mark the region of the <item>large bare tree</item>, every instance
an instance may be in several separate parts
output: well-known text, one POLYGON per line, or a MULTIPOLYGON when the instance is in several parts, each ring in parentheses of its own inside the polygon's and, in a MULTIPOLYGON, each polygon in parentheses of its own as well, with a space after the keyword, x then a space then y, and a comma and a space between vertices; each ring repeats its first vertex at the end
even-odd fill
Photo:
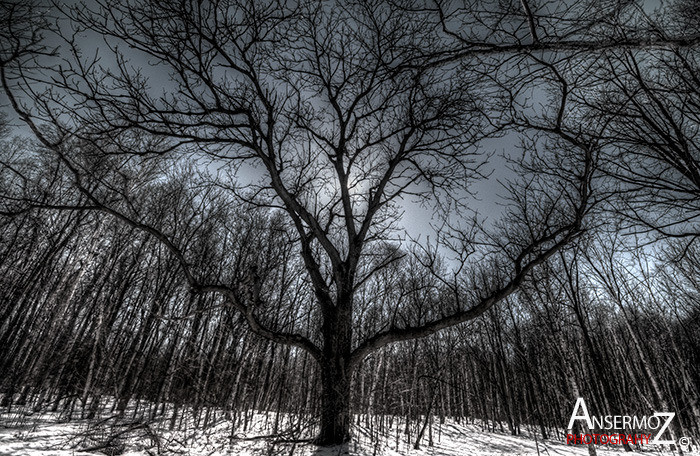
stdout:
POLYGON ((570 85, 554 63, 582 52, 600 52, 613 47, 684 46, 693 41, 682 37, 650 41, 634 32, 622 40, 616 33, 628 6, 615 2, 582 14, 581 7, 515 2, 484 10, 475 3, 426 5, 390 2, 178 1, 104 0, 32 15, 23 5, 7 4, 0 74, 10 105, 70 177, 74 192, 38 199, 27 198, 6 209, 7 214, 38 208, 99 211, 155 237, 176 259, 193 292, 221 294, 259 336, 307 351, 318 363, 322 386, 320 444, 338 443, 349 439, 351 376, 368 354, 390 343, 425 337, 477 317, 515 291, 531 271, 582 233, 591 204, 599 145, 595 137, 574 127, 579 118, 568 116, 570 85), (211 284, 191 260, 190 246, 175 233, 153 225, 130 202, 130 194, 105 177, 104 165, 117 169, 136 158, 167 155, 211 171, 208 186, 230 193, 230 198, 255 210, 283 213, 304 267, 315 325, 310 331, 273 323, 254 266, 244 280, 211 284), (399 297, 387 306, 363 292, 379 273, 403 255, 386 244, 404 234, 406 221, 401 219, 401 203, 415 197, 434 208, 443 225, 441 243, 458 253, 456 272, 437 264, 434 246, 416 257, 417 264, 440 281, 441 293, 413 294, 408 304, 399 297), (486 155, 479 150, 480 141, 511 123, 519 128, 543 132, 525 143, 525 158, 518 161, 503 217, 487 230, 470 220, 470 184, 482 177, 486 155), (555 88, 550 111, 513 116, 503 109, 523 106, 521 86, 544 76, 555 88), (357 314, 359 307, 383 306, 368 329, 357 314))

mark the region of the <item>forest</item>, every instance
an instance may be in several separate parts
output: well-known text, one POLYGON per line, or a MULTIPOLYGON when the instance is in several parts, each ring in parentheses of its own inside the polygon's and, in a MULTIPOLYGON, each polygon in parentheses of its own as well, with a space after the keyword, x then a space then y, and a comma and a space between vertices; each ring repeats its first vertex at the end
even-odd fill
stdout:
MULTIPOLYGON (((141 442, 147 454, 174 454, 164 437, 226 427, 227 441, 266 441, 265 454, 388 454, 405 454, 438 445, 449 426, 471 426, 475 435, 513 436, 535 442, 537 455, 547 442, 565 443, 567 434, 604 433, 582 422, 567 430, 577 398, 584 398, 591 415, 651 416, 658 412, 675 412, 660 447, 635 444, 556 446, 563 455, 611 451, 694 453, 700 444, 700 105, 700 9, 694 0, 493 0, 121 0, 3 1, 0 15, 0 425, 11 433, 45 417, 82 426, 71 438, 71 450, 117 455, 128 451, 128 436, 141 442)), ((483 454, 466 442, 456 454, 483 454)), ((11 453, 0 428, 0 453, 11 453)), ((623 429, 626 434, 650 433, 650 429, 623 429)), ((487 454, 511 454, 514 449, 498 448, 487 454)))

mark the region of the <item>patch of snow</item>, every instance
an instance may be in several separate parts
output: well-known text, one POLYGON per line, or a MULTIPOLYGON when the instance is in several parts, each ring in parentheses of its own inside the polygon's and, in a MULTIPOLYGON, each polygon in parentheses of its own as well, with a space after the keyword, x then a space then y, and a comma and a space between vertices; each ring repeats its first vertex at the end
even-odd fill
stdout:
MULTIPOLYGON (((0 413, 0 456, 99 456, 110 455, 137 456, 170 455, 193 456, 231 455, 244 456, 501 456, 588 456, 586 446, 566 446, 563 442, 536 440, 528 436, 513 436, 508 434, 484 432, 478 424, 459 424, 449 420, 444 424, 433 426, 433 446, 428 446, 427 435, 418 451, 413 448, 414 436, 410 442, 397 429, 402 429, 400 420, 396 419, 390 435, 372 439, 369 432, 361 426, 354 426, 354 440, 347 444, 335 447, 318 447, 308 442, 282 442, 271 436, 270 415, 256 412, 252 417, 248 431, 244 433, 239 429, 232 429, 232 421, 223 419, 205 429, 196 429, 191 421, 185 428, 169 432, 165 423, 122 422, 103 420, 107 425, 101 428, 92 421, 61 422, 58 414, 43 413, 17 420, 0 413)), ((597 446, 598 456, 622 456, 623 449, 597 446)), ((650 447, 643 453, 659 455, 672 453, 662 453, 655 447, 650 447)))

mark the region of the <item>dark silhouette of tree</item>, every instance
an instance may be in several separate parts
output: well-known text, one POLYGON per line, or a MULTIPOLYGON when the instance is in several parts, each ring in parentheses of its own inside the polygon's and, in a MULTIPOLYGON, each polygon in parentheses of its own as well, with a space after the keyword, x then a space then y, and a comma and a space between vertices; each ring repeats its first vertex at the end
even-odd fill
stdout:
MULTIPOLYGON (((3 170, 14 178, 4 198, 3 215, 15 216, 47 209, 106 215, 145 236, 164 248, 197 299, 223 299, 226 309, 235 309, 253 333, 275 343, 305 351, 317 362, 321 380, 320 444, 333 444, 349 439, 352 377, 367 356, 392 343, 423 338, 480 316, 518 290, 533 271, 580 236, 598 199, 594 189, 601 138, 579 128, 569 113, 571 84, 553 61, 563 52, 570 66, 579 52, 601 53, 611 48, 669 48, 694 44, 697 36, 645 37, 646 30, 622 27, 628 7, 614 2, 580 16, 583 6, 567 7, 543 15, 544 6, 525 1, 491 11, 472 4, 422 8, 378 2, 293 2, 217 1, 207 2, 108 0, 58 10, 56 26, 49 26, 50 13, 36 15, 28 6, 7 3, 0 77, 13 111, 34 133, 57 180, 33 188, 32 167, 19 169, 9 159, 3 170), (542 136, 528 138, 525 157, 513 163, 518 176, 508 186, 507 206, 500 221, 487 229, 468 218, 470 184, 482 177, 486 161, 478 147, 482 138, 499 134, 506 126, 539 131, 542 136), (390 242, 401 235, 401 200, 415 197, 435 207, 436 216, 444 223, 440 241, 460 258, 458 270, 450 275, 432 246, 420 252, 399 249, 390 242), (260 240, 267 228, 282 233, 268 241, 280 245, 267 262, 243 242, 223 243, 219 229, 243 216, 226 207, 236 204, 260 216, 253 238, 260 240), (559 88, 550 112, 522 115, 522 87, 541 77, 559 88), (416 271, 396 286, 396 300, 386 301, 370 288, 408 254, 416 271), (205 191, 187 193, 178 177, 158 186, 162 167, 183 165, 187 173, 208 167, 196 184, 205 191), (225 260, 227 251, 242 259, 224 281, 203 259, 225 260), (302 265, 305 281, 292 284, 302 290, 293 300, 283 286, 302 265), (526 69, 506 85, 500 79, 519 68, 526 69), (307 326, 294 323, 305 316, 313 321, 307 326), (289 271, 272 273, 288 263, 289 271)), ((513 406, 513 392, 508 390, 503 342, 489 340, 500 368, 497 372, 504 403, 513 406)), ((125 355, 143 350, 154 323, 147 319, 125 355)), ((139 370, 123 379, 122 391, 132 390, 139 370)), ((515 433, 517 410, 510 408, 507 421, 515 433)))

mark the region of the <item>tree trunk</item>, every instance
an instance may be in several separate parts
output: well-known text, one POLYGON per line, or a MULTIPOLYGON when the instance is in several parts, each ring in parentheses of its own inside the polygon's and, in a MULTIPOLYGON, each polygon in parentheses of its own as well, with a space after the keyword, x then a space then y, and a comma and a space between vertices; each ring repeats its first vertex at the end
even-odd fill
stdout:
POLYGON ((352 310, 351 299, 339 301, 338 306, 325 306, 322 332, 324 340, 323 357, 321 364, 321 420, 320 433, 316 444, 323 445, 337 445, 350 440, 350 393, 352 374, 350 370, 350 356, 352 345, 352 322, 351 318, 352 310))
POLYGON ((320 434, 316 442, 320 445, 334 445, 346 442, 350 439, 350 376, 343 366, 338 366, 336 362, 325 363, 321 377, 322 381, 321 404, 321 421, 320 434))

